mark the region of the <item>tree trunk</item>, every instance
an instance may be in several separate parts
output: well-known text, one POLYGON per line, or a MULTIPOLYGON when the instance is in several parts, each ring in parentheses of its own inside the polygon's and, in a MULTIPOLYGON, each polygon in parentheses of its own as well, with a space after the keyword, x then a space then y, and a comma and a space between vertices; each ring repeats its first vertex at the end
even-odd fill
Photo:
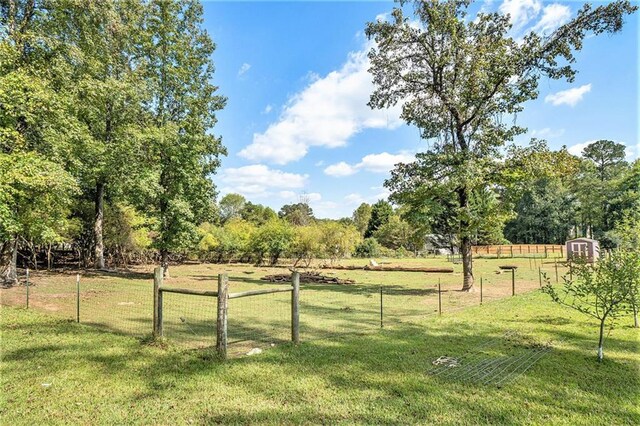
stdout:
POLYGON ((169 277, 169 273, 168 266, 169 268, 168 259, 168 251, 165 249, 161 249, 161 265, 163 269, 163 275, 164 279, 169 277))
MULTIPOLYGON (((474 282, 472 256, 472 251, 471 247, 472 245, 471 238, 469 235, 469 222, 464 218, 460 220, 460 230, 462 234, 461 239, 461 253, 463 269, 463 286, 462 291, 470 292, 473 288, 474 282)), ((466 210, 468 206, 468 191, 466 187, 462 187, 458 189, 458 200, 462 211, 466 210)))
POLYGON ((465 236, 462 238, 461 251, 462 256, 463 276, 463 286, 462 291, 466 291, 468 292, 473 290, 474 281, 473 270, 473 263, 472 256, 471 241, 470 237, 465 236))
POLYGON ((17 272, 17 264, 18 244, 18 240, 17 235, 11 244, 11 252, 9 262, 9 266, 5 274, 4 280, 6 284, 15 285, 18 283, 17 272))
POLYGON ((599 333, 598 354, 598 361, 601 362, 603 361, 603 349, 604 331, 604 327, 606 318, 606 314, 601 320, 599 333))
POLYGON ((96 183, 95 206, 95 214, 94 231, 95 247, 94 251, 95 267, 97 269, 105 269, 103 235, 104 203, 104 194, 105 184, 99 181, 96 183))

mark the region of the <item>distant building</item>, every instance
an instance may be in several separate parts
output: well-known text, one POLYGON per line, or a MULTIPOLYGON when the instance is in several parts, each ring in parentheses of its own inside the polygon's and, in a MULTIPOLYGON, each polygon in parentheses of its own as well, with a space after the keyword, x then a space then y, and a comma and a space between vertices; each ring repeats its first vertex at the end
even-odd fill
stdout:
POLYGON ((591 263, 595 262, 599 258, 600 250, 598 241, 587 238, 576 238, 566 242, 566 246, 567 260, 572 260, 581 258, 591 263))

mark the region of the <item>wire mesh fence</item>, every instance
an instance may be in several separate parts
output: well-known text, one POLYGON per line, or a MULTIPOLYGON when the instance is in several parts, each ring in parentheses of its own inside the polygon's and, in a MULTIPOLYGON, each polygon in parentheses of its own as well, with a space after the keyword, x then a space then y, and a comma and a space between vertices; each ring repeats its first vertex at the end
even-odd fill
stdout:
POLYGON ((202 348, 214 346, 216 342, 217 299, 213 297, 206 297, 174 293, 164 293, 163 298, 164 309, 163 313, 164 335, 168 340, 189 348, 202 348))
POLYGON ((240 298, 229 300, 228 307, 228 323, 227 327, 229 355, 242 354, 258 348, 261 350, 291 341, 292 336, 291 325, 291 294, 281 292, 240 298))
MULTIPOLYGON (((552 260, 519 259, 512 263, 519 267, 514 271, 498 269, 496 261, 476 274, 476 283, 472 292, 461 292, 461 274, 426 274, 367 271, 337 271, 328 273, 343 278, 354 278, 355 284, 334 284, 302 283, 300 293, 300 336, 302 341, 328 339, 375 332, 383 328, 399 327, 406 323, 421 324, 438 314, 453 315, 460 310, 537 290, 548 281, 554 283, 569 275, 566 265, 552 260)), ((79 293, 77 288, 75 271, 51 273, 40 271, 32 275, 28 289, 29 308, 72 320, 77 319, 79 309, 79 322, 138 337, 149 336, 153 329, 153 275, 148 272, 131 272, 114 274, 85 272, 80 276, 79 293)), ((230 355, 243 354, 255 348, 269 348, 291 340, 291 292, 283 292, 228 300, 228 338, 230 355)), ((216 340, 217 299, 213 297, 166 293, 164 297, 164 336, 170 341, 189 348, 214 347, 216 340)), ((176 274, 166 285, 195 289, 216 290, 217 271, 194 272, 191 266, 174 268, 176 274)), ((252 274, 274 272, 266 269, 241 266, 230 274, 230 293, 291 285, 267 283, 252 274)), ((0 290, 0 302, 4 305, 27 307, 27 287, 23 271, 20 285, 0 290)))

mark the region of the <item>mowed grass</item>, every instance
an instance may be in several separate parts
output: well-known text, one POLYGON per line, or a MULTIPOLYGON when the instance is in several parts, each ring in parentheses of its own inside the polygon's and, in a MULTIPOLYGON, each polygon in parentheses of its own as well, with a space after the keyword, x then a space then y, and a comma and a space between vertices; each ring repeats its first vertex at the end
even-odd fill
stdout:
POLYGON ((543 294, 536 291, 487 304, 363 335, 308 341, 296 347, 286 343, 256 356, 237 358, 223 362, 212 358, 207 350, 187 350, 174 344, 162 347, 23 308, 3 307, 1 312, 2 348, 0 414, 3 424, 194 424, 218 423, 231 424, 359 423, 376 424, 640 424, 638 331, 630 327, 631 319, 622 322, 607 336, 604 364, 595 360, 596 324, 581 316, 556 306, 543 294), (554 341, 554 350, 514 381, 502 387, 438 378, 428 374, 433 360, 442 355, 459 356, 513 329, 537 341, 554 341))

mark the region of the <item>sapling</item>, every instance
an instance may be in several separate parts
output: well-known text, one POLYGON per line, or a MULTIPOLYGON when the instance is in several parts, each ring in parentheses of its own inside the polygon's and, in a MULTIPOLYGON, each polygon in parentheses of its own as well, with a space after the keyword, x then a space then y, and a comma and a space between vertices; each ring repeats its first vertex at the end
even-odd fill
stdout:
POLYGON ((603 258, 592 265, 584 262, 577 262, 573 267, 573 278, 564 277, 562 286, 553 286, 549 283, 543 287, 543 292, 549 294, 554 301, 560 304, 576 310, 594 318, 599 321, 598 361, 603 361, 603 354, 604 332, 606 324, 627 313, 630 297, 637 272, 636 260, 632 252, 616 250, 608 258, 603 258))

